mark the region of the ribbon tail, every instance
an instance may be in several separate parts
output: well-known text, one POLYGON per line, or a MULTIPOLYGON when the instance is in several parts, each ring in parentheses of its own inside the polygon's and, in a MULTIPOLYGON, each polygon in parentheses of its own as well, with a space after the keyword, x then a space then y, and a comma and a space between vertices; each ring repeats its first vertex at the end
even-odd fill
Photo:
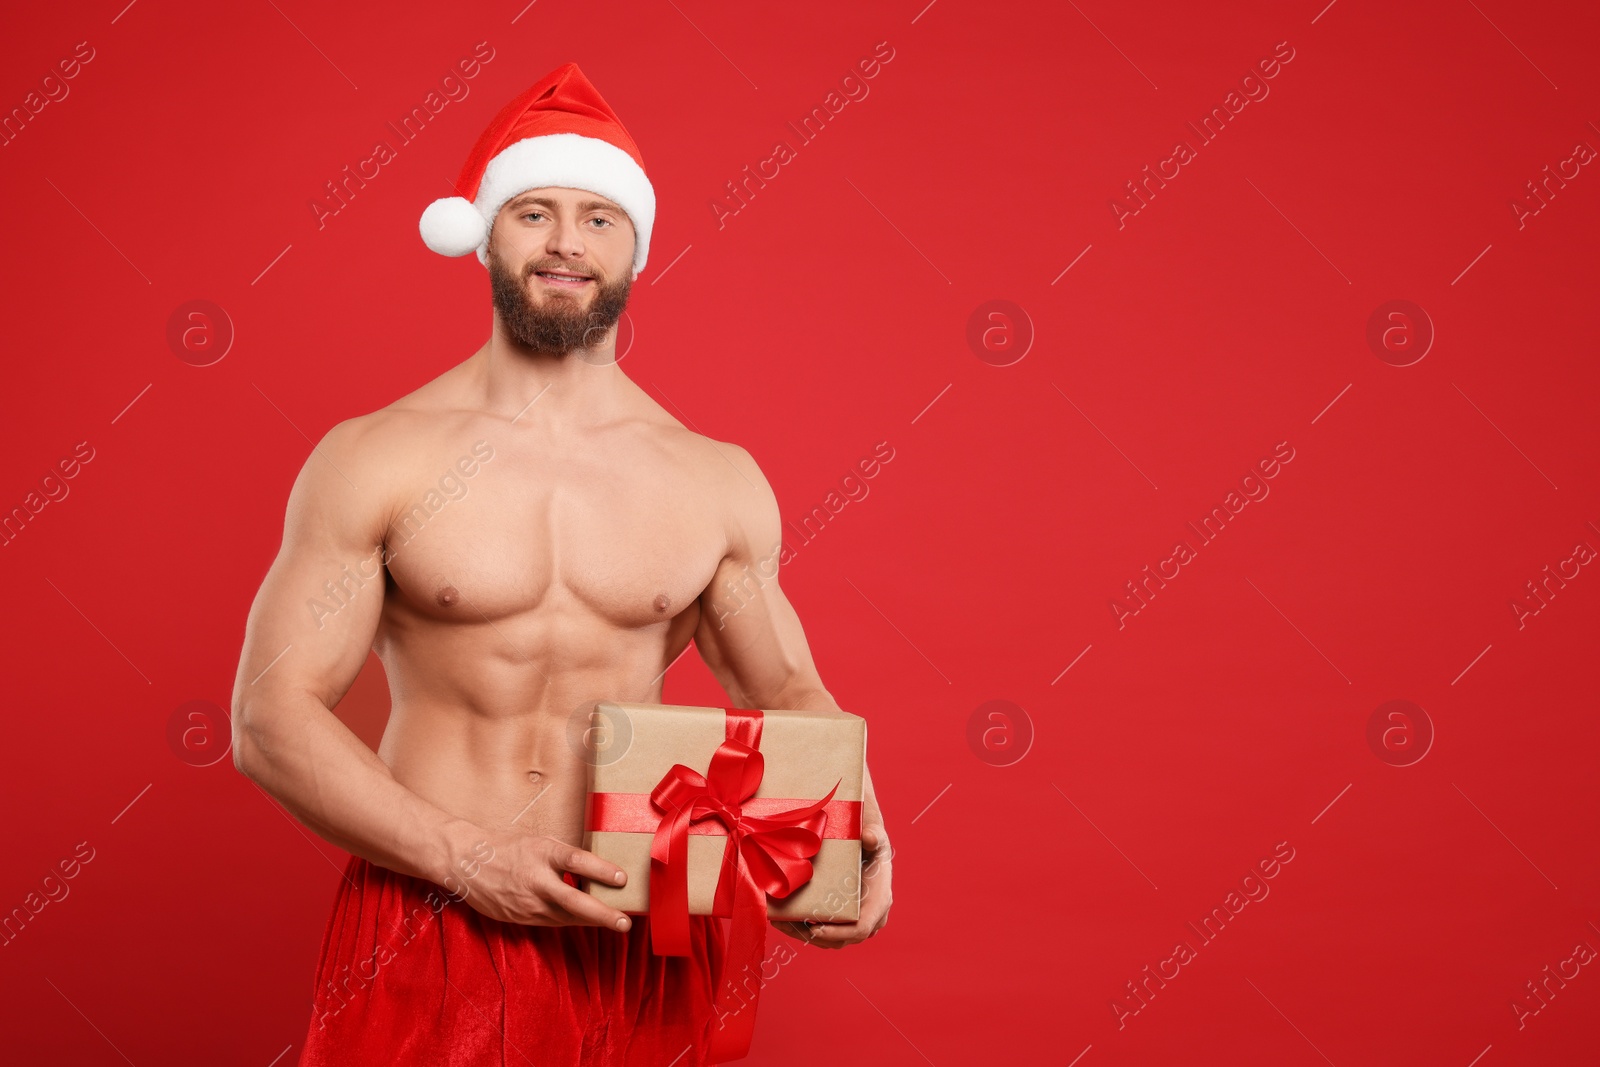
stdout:
POLYGON ((713 1036, 710 1058, 711 1063, 722 1063, 744 1058, 748 1053, 753 1034, 760 989, 764 981, 760 970, 765 954, 767 928, 766 895, 756 883, 747 867, 741 862, 739 866, 733 913, 715 1006, 719 1026, 713 1036))
POLYGON ((713 915, 727 917, 733 915, 736 902, 736 890, 741 878, 739 863, 742 850, 742 842, 747 838, 737 828, 726 838, 713 905, 713 915))
POLYGON ((690 813, 689 808, 680 808, 659 822, 652 842, 649 899, 650 924, 653 950, 656 955, 687 956, 692 955, 687 880, 687 860, 690 813))

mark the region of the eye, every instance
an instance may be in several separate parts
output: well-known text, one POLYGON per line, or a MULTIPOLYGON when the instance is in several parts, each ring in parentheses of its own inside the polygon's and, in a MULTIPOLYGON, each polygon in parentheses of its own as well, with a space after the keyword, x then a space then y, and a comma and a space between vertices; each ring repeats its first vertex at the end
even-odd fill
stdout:
POLYGON ((530 218, 536 216, 542 215, 542 213, 537 211, 531 211, 523 214, 522 218, 530 218))
POLYGON ((603 224, 603 226, 608 227, 615 225, 610 219, 596 217, 590 221, 603 224))

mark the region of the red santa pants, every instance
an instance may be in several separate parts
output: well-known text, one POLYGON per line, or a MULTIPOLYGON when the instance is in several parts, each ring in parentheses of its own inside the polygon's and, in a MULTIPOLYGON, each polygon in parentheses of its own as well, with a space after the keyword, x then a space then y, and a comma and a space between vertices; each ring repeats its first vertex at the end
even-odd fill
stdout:
POLYGON ((541 1067, 704 1067, 708 1062, 715 990, 725 949, 720 919, 691 915, 692 956, 656 956, 651 950, 648 916, 636 916, 628 933, 590 926, 545 927, 498 922, 451 898, 439 886, 351 857, 324 935, 307 1040, 299 1064, 303 1067, 349 1067, 353 1065, 471 1067, 532 1064, 541 1067))

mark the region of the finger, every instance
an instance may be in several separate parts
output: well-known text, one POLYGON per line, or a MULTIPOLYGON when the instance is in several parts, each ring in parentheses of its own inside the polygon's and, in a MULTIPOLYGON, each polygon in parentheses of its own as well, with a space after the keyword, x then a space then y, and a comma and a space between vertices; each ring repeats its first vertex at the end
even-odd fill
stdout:
POLYGON ((613 907, 604 904, 590 894, 574 888, 559 881, 547 896, 552 903, 568 912, 572 917, 572 924, 591 925, 609 928, 626 932, 632 927, 632 920, 627 914, 613 907))
POLYGON ((810 926, 807 932, 812 939, 819 942, 830 942, 839 940, 843 933, 853 930, 857 924, 852 923, 817 923, 810 926))
POLYGON ((576 919, 564 908, 548 900, 543 900, 541 904, 541 910, 533 919, 526 921, 524 925, 555 927, 574 925, 578 924, 576 919))
POLYGON ((807 939, 813 943, 828 947, 836 947, 860 937, 860 924, 856 922, 838 923, 828 923, 824 922, 811 925, 808 930, 807 939))
POLYGON ((553 858, 557 870, 565 870, 589 879, 615 886, 624 884, 626 875, 622 868, 587 851, 576 847, 569 847, 564 851, 558 849, 553 858))
POLYGON ((782 933, 795 939, 808 943, 813 943, 810 932, 813 928, 803 921, 774 920, 770 923, 782 933))

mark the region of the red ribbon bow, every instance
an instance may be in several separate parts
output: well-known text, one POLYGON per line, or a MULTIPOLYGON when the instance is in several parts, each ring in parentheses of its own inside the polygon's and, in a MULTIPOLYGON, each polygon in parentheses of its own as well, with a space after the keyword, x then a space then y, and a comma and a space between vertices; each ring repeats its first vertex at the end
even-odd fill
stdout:
POLYGON ((687 876, 690 824, 703 819, 717 819, 727 827, 728 837, 716 891, 714 913, 732 916, 727 949, 716 1000, 716 1012, 722 1024, 713 1038, 712 1060, 719 1063, 744 1057, 749 1050, 760 980, 747 1005, 734 991, 747 970, 758 970, 763 959, 767 932, 766 896, 785 898, 812 877, 811 857, 819 851, 831 801, 839 783, 820 801, 758 816, 744 810, 763 778, 764 760, 759 748, 763 718, 760 709, 726 709, 726 739, 716 748, 705 776, 682 764, 673 764, 649 796, 653 807, 663 812, 652 840, 649 911, 654 953, 685 956, 691 954, 687 876))

